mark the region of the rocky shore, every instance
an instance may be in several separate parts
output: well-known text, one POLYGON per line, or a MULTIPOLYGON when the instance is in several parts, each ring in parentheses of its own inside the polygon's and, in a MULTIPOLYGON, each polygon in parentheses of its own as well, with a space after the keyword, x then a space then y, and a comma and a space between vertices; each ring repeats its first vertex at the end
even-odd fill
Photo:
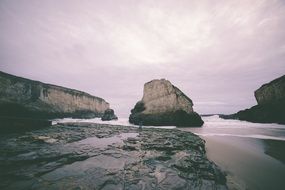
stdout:
POLYGON ((285 75, 282 76, 268 83, 263 85, 258 89, 254 93, 257 103, 258 104, 248 109, 242 110, 234 114, 230 115, 221 115, 219 116, 225 119, 236 119, 260 123, 274 123, 285 124, 285 75))
POLYGON ((205 151, 205 141, 192 133, 177 130, 157 129, 145 129, 141 130, 131 127, 106 125, 90 123, 65 123, 46 128, 20 134, 0 135, 0 171, 1 189, 115 189, 218 189, 227 189, 225 174, 212 162, 207 159, 205 151))

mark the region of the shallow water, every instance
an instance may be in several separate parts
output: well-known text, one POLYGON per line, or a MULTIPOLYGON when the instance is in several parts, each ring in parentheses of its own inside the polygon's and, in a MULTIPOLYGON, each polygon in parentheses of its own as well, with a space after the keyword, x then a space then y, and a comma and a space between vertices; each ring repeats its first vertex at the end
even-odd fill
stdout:
POLYGON ((186 129, 200 136, 217 136, 224 137, 222 136, 237 137, 241 137, 259 139, 265 139, 280 140, 285 141, 285 125, 273 124, 268 124, 252 123, 244 121, 232 120, 227 120, 220 118, 217 116, 213 116, 209 117, 202 117, 205 122, 205 124, 200 128, 190 128, 186 129))
POLYGON ((235 120, 226 120, 222 119, 217 116, 213 116, 209 117, 204 117, 205 125, 201 128, 184 128, 180 130, 190 131, 198 135, 206 141, 206 149, 208 157, 212 160, 226 172, 228 176, 227 178, 230 189, 258 189, 262 190, 271 189, 284 189, 285 185, 284 175, 285 177, 285 125, 271 124, 261 124, 235 120))
MULTIPOLYGON (((234 120, 225 120, 216 115, 217 116, 203 117, 204 123, 203 127, 199 128, 181 128, 181 130, 190 131, 198 135, 206 141, 206 146, 208 157, 218 164, 223 169, 228 173, 228 180, 232 189, 267 189, 271 187, 271 189, 282 189, 285 185, 285 180, 283 180, 283 176, 285 176, 285 125, 252 123, 244 121, 234 120)), ((113 121, 103 122, 99 119, 87 120, 76 120, 80 122, 96 122, 121 125, 130 125, 127 118, 120 118, 119 120, 113 121)), ((69 119, 64 119, 59 122, 63 122, 74 121, 69 119)), ((163 128, 176 128, 172 126, 163 128)))
POLYGON ((73 143, 79 145, 84 145, 93 146, 99 148, 105 148, 113 144, 117 144, 121 143, 128 138, 134 138, 138 136, 138 133, 121 133, 121 134, 106 138, 99 138, 95 136, 96 137, 92 137, 73 143))
MULTIPOLYGON (((77 179, 89 172, 92 172, 92 176, 97 176, 103 172, 94 171, 89 171, 89 168, 96 168, 99 166, 112 171, 121 170, 122 163, 129 162, 130 157, 118 156, 122 153, 111 151, 109 147, 119 146, 126 138, 135 138, 138 134, 136 130, 130 131, 127 127, 124 133, 118 133, 114 130, 115 135, 109 135, 110 131, 98 128, 96 133, 94 132, 95 128, 89 127, 84 127, 84 123, 96 123, 131 126, 125 118, 114 121, 102 121, 98 118, 94 119, 68 119, 54 120, 53 123, 79 122, 83 127, 64 126, 60 127, 53 126, 49 128, 34 131, 21 134, 0 134, 0 145, 2 148, 0 151, 0 178, 5 182, 0 184, 0 187, 10 189, 27 189, 24 187, 31 187, 35 184, 43 184, 43 182, 34 180, 38 175, 43 177, 39 180, 43 180, 49 187, 53 187, 53 181, 60 179, 64 181, 69 179, 71 174, 78 173, 77 179), (83 173, 78 172, 79 168, 82 169, 83 173), (104 149, 104 155, 101 154, 104 149)), ((222 119, 216 116, 202 118, 205 122, 204 126, 200 128, 181 128, 181 130, 190 131, 198 135, 206 141, 206 148, 208 157, 212 160, 227 173, 228 184, 231 189, 284 189, 285 183, 283 179, 285 175, 285 125, 271 124, 259 124, 242 121, 222 119)), ((172 126, 164 128, 176 128, 172 126)))
POLYGON ((58 180, 68 178, 76 173, 77 177, 81 175, 86 175, 86 171, 91 167, 95 167, 101 165, 108 169, 118 167, 123 160, 116 159, 117 152, 111 151, 112 147, 122 146, 127 139, 138 137, 137 129, 124 128, 120 127, 106 127, 83 125, 79 127, 71 125, 66 126, 54 126, 43 129, 20 133, 0 134, 0 185, 0 189, 42 189, 43 187, 52 189, 52 184, 58 180), (107 156, 100 155, 104 152, 107 156), (108 155, 112 155, 112 160, 108 155))
MULTIPOLYGON (((264 140, 256 139, 252 138, 234 137, 225 137, 221 138, 216 136, 212 136, 210 137, 205 137, 207 154, 208 158, 212 160, 224 170, 228 175, 228 180, 229 186, 233 189, 258 189, 262 190, 273 189, 280 190, 284 189, 285 183, 284 179, 285 173, 285 165, 277 159, 265 154, 264 144, 264 140)), ((279 151, 284 151, 285 143, 283 143, 283 148, 279 149, 279 151)))

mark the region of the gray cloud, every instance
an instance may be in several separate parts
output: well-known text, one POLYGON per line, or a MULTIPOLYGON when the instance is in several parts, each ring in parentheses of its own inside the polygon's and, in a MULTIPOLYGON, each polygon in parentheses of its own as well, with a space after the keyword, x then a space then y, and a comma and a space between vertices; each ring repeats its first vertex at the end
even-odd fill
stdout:
POLYGON ((257 0, 231 1, 223 0, 214 2, 209 0, 195 1, 182 0, 178 2, 173 0, 149 1, 110 1, 86 1, 66 0, 61 1, 11 0, 0 0, 0 69, 7 72, 29 78, 82 90, 107 99, 121 116, 127 116, 131 108, 142 96, 142 89, 144 83, 155 78, 167 78, 193 99, 196 110, 201 113, 231 113, 256 104, 252 92, 263 84, 285 73, 285 9, 284 0, 257 0))

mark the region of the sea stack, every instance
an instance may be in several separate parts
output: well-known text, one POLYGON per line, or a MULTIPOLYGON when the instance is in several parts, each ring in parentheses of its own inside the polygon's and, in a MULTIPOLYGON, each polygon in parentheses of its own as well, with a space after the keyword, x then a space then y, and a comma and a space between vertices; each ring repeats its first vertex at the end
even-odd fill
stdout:
POLYGON ((65 117, 84 118, 102 117, 105 111, 110 107, 108 102, 101 98, 93 96, 87 93, 80 91, 59 86, 44 83, 15 76, 2 72, 0 72, 0 117, 5 117, 5 119, 13 117, 13 118, 46 119, 65 117))
POLYGON ((109 109, 105 110, 105 111, 101 119, 103 121, 117 120, 118 118, 115 114, 113 109, 109 109))
POLYGON ((229 116, 224 117, 229 118, 243 120, 260 123, 276 123, 285 124, 285 75, 282 76, 268 83, 263 85, 258 89, 254 93, 257 103, 258 104, 248 109, 243 110, 229 116))
POLYGON ((194 112, 193 108, 193 104, 192 100, 183 93, 183 92, 173 85, 172 85, 170 81, 164 79, 156 80, 158 79, 145 83, 144 86, 143 97, 141 101, 137 102, 135 106, 131 111, 131 115, 129 117, 129 122, 134 124, 141 125, 150 126, 148 125, 159 126, 198 127, 203 125, 203 121, 198 113, 194 112))

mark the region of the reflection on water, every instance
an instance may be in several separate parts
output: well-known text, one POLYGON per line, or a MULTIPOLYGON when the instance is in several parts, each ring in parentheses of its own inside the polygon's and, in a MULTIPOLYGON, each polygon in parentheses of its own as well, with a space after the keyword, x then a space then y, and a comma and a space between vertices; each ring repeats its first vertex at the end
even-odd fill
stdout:
POLYGON ((121 143, 128 138, 134 138, 138 136, 138 133, 121 133, 121 134, 106 138, 99 138, 95 136, 96 137, 91 137, 86 139, 80 140, 82 141, 75 142, 75 144, 80 145, 96 146, 98 148, 103 148, 113 144, 117 144, 121 143))
POLYGON ((206 141, 206 149, 208 157, 221 167, 228 174, 227 178, 230 189, 279 189, 284 189, 285 183, 284 179, 285 173, 285 125, 252 123, 244 121, 232 120, 226 120, 222 119, 217 116, 212 116, 210 117, 204 117, 205 125, 201 128, 184 128, 180 130, 190 131, 198 135, 206 141))
POLYGON ((63 178, 68 178, 76 172, 79 175, 86 175, 86 173, 80 171, 80 167, 88 169, 92 166, 102 165, 106 168, 115 168, 119 166, 123 159, 128 159, 123 157, 119 159, 116 157, 122 153, 113 151, 114 147, 123 146, 126 139, 135 139, 138 135, 136 128, 132 128, 116 126, 112 127, 102 127, 99 125, 83 125, 79 127, 71 125, 49 127, 44 129, 36 130, 23 133, 0 134, 0 189, 13 189, 17 190, 24 189, 30 189, 31 186, 35 189, 45 189, 41 185, 51 186, 57 180, 63 178), (34 187, 37 184, 40 188, 34 187))
MULTIPOLYGON (((115 148, 122 145, 128 139, 137 138, 137 128, 122 127, 116 126, 102 128, 93 124, 89 125, 84 124, 85 122, 124 125, 130 125, 127 119, 120 119, 116 121, 103 122, 98 119, 91 120, 75 120, 79 122, 74 126, 70 124, 60 126, 53 126, 49 128, 33 131, 21 134, 0 134, 0 189, 28 189, 25 187, 33 187, 37 184, 50 186, 55 185, 54 181, 61 179, 64 185, 73 181, 69 176, 74 173, 79 174, 73 179, 78 179, 82 175, 84 180, 88 180, 91 184, 95 180, 101 179, 104 172, 105 176, 112 178, 107 175, 122 168, 124 163, 131 162, 130 158, 136 158, 141 155, 126 155, 115 148), (105 171, 98 171, 97 166, 101 168, 105 171), (96 170, 90 170, 90 168, 96 168, 96 170), (83 169, 78 172, 79 168, 83 169)), ((285 175, 285 126, 276 124, 259 124, 242 121, 222 119, 216 116, 202 118, 205 122, 204 126, 200 128, 181 128, 181 130, 190 131, 199 135, 206 140, 206 148, 208 157, 220 166, 223 170, 227 172, 229 185, 233 189, 284 189, 285 185, 284 177, 285 175)), ((63 122, 76 121, 71 119, 64 119, 53 122, 63 122)), ((81 182, 88 185, 88 181, 83 181, 81 182)))

